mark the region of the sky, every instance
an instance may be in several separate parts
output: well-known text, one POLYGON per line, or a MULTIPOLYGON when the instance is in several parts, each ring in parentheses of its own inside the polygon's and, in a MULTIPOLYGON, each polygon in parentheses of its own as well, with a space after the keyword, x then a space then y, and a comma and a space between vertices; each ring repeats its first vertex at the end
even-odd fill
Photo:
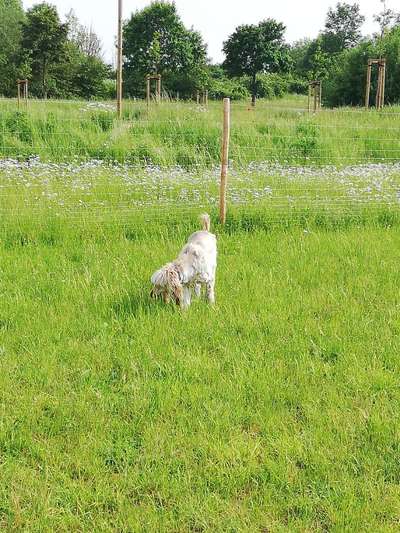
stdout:
MULTIPOLYGON (((208 46, 208 55, 215 62, 223 61, 222 44, 238 25, 257 23, 261 20, 270 17, 282 22, 287 26, 286 39, 289 43, 305 37, 314 38, 323 27, 328 9, 336 4, 337 0, 200 0, 176 0, 177 9, 187 27, 192 27, 200 32, 208 46)), ((82 23, 93 28, 103 42, 104 56, 108 62, 112 62, 114 51, 113 43, 117 30, 117 0, 47 0, 56 6, 62 19, 72 7, 82 23)), ((367 19, 363 29, 365 35, 375 31, 377 27, 372 16, 383 8, 380 0, 359 0, 361 11, 367 19)), ((123 15, 125 19, 133 12, 150 4, 150 0, 123 0, 123 15)), ((23 0, 24 7, 29 8, 39 0, 23 0)), ((387 6, 395 10, 398 0, 387 0, 387 6)), ((355 3, 351 0, 346 0, 350 3, 355 3)))

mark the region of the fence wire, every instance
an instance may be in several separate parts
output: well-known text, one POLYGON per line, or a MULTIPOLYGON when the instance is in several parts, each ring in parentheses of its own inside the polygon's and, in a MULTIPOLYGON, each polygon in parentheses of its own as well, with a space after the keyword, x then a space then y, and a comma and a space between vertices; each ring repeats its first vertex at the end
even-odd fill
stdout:
MULTIPOLYGON (((140 101, 127 104, 122 122, 116 120, 113 105, 63 102, 29 102, 27 110, 17 110, 14 102, 0 100, 0 210, 3 225, 23 215, 34 220, 49 216, 70 220, 77 225, 85 220, 123 224, 140 217, 146 221, 166 220, 171 217, 186 217, 203 210, 218 211, 222 114, 221 103, 211 101, 208 107, 182 103, 153 104, 149 110, 140 101)), ((316 114, 307 112, 305 99, 292 104, 262 103, 255 108, 232 102, 228 210, 248 214, 257 212, 272 224, 287 220, 304 223, 304 216, 330 215, 335 217, 364 213, 396 212, 400 204, 400 110, 396 108, 380 111, 356 109, 322 110, 316 114)))

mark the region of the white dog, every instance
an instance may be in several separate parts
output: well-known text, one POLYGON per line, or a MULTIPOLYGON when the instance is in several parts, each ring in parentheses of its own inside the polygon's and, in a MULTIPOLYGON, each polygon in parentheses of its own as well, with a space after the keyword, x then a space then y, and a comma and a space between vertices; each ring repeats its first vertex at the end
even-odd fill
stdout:
POLYGON ((167 304, 171 298, 182 308, 187 308, 191 305, 192 289, 198 298, 201 294, 201 288, 205 285, 207 299, 210 304, 215 303, 215 280, 217 261, 217 253, 216 236, 210 232, 210 217, 207 213, 200 216, 203 229, 192 234, 177 258, 154 273, 151 279, 153 286, 151 296, 155 298, 161 296, 167 304))

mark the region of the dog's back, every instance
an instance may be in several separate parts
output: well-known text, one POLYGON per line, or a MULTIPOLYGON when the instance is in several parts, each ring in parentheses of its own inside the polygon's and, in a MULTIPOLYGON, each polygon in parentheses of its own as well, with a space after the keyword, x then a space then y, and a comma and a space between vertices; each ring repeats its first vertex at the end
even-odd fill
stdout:
MULTIPOLYGON (((217 257, 217 251, 216 236, 209 231, 210 227, 210 216, 206 214, 200 216, 203 228, 203 229, 192 234, 188 239, 187 243, 182 250, 179 256, 182 259, 187 260, 188 256, 192 256, 191 260, 198 261, 215 269, 217 257)), ((202 268, 209 268, 205 267, 199 267, 202 268)))
POLYGON ((203 248, 204 252, 209 254, 216 253, 216 236, 210 232, 211 224, 210 216, 207 214, 202 214, 200 217, 203 229, 192 234, 187 241, 187 245, 199 246, 203 248))

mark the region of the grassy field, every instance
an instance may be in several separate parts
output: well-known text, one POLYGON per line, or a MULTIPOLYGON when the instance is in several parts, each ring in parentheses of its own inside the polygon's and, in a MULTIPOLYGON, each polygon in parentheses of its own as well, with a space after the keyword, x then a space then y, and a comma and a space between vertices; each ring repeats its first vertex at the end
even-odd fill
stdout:
POLYGON ((341 229, 242 230, 239 219, 232 218, 228 231, 217 227, 220 254, 216 306, 213 310, 200 301, 186 314, 149 300, 149 273, 173 256, 196 225, 193 218, 181 224, 178 217, 151 235, 133 219, 120 225, 72 224, 67 221, 44 221, 25 229, 10 223, 1 233, 0 372, 0 526, 5 531, 244 531, 398 531, 400 522, 399 345, 399 231, 377 224, 341 229))
MULTIPOLYGON (((177 166, 191 169, 209 167, 219 163, 222 107, 221 102, 211 102, 207 109, 193 103, 175 102, 152 105, 149 112, 143 102, 125 102, 124 121, 116 121, 114 105, 79 102, 29 101, 27 112, 23 106, 18 112, 15 101, 0 99, 0 155, 22 159, 34 156, 50 161, 63 161, 97 159, 142 165, 177 166)), ((371 162, 400 160, 400 107, 387 107, 382 113, 372 110, 367 113, 360 109, 323 110, 315 116, 306 112, 307 103, 305 97, 294 97, 284 100, 260 101, 255 111, 243 102, 232 102, 232 121, 231 160, 234 165, 241 166, 256 161, 285 162, 291 164, 340 165, 371 162)))
POLYGON ((123 123, 114 122, 108 109, 81 103, 31 103, 27 114, 15 115, 15 102, 0 101, 3 145, 0 162, 0 530, 39 532, 298 532, 394 532, 400 529, 400 330, 399 311, 400 209, 400 130, 395 107, 382 113, 340 110, 309 116, 300 111, 305 101, 294 98, 284 102, 261 103, 256 113, 239 104, 233 109, 232 160, 229 176, 228 221, 224 228, 217 223, 220 104, 212 104, 207 112, 191 104, 167 104, 147 115, 142 103, 128 103, 123 123), (219 245, 217 304, 213 309, 198 300, 187 313, 151 300, 149 278, 154 270, 175 256, 191 232, 198 228, 197 216, 205 210, 211 213, 219 245), (290 153, 291 133, 301 146, 302 154, 290 153))

